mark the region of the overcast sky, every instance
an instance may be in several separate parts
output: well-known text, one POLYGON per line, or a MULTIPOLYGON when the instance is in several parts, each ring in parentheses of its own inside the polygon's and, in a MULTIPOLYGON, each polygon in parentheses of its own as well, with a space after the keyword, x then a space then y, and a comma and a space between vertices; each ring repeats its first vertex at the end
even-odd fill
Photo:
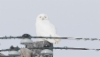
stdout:
MULTIPOLYGON (((71 37, 83 37, 81 38, 87 37, 91 38, 93 37, 100 38, 100 0, 0 0, 0 36, 8 36, 12 35, 13 36, 17 36, 21 35, 25 33, 29 33, 31 35, 36 36, 35 23, 37 15, 43 13, 49 16, 49 19, 56 27, 58 35, 62 36, 71 37)), ((54 50, 54 57, 87 57, 100 57, 100 52, 94 51, 85 51, 67 50, 54 50)), ((95 48, 100 48, 100 41, 85 41, 67 40, 62 40, 60 43, 55 45, 55 46, 64 47, 62 46, 74 47, 78 47, 95 48)), ((4 49, 8 48, 12 45, 22 47, 24 46, 20 44, 20 41, 22 40, 11 40, 7 39, 9 40, 0 40, 0 49, 4 49)), ((7 55, 9 53, 7 52, 1 52, 7 55)), ((33 41, 37 41, 36 39, 34 40, 33 38, 33 41)))

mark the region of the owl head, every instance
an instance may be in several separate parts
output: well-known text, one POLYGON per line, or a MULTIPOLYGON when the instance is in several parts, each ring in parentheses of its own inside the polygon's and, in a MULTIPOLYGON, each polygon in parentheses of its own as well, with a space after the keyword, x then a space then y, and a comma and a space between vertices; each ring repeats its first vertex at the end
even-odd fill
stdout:
POLYGON ((40 14, 37 16, 37 20, 42 20, 43 21, 44 20, 48 20, 48 16, 45 14, 40 14))

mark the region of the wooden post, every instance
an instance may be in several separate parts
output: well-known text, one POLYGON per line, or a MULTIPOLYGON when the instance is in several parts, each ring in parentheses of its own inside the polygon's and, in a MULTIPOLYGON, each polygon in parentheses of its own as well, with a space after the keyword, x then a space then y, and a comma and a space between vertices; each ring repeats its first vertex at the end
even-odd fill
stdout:
MULTIPOLYGON (((24 48, 20 50, 21 54, 21 57, 33 57, 31 56, 33 55, 31 54, 36 55, 38 56, 33 56, 34 57, 46 57, 46 55, 41 55, 41 51, 44 49, 30 49, 32 50, 26 49, 28 48, 39 47, 45 47, 43 46, 48 45, 48 47, 53 47, 53 44, 47 41, 36 41, 38 42, 33 42, 33 44, 30 44, 26 46, 28 47, 26 48, 24 48)), ((53 55, 49 55, 48 57, 53 57, 53 55)), ((54 50, 52 49, 51 49, 52 51, 54 50)))
POLYGON ((32 51, 26 48, 24 48, 20 49, 20 51, 21 57, 31 57, 32 51))

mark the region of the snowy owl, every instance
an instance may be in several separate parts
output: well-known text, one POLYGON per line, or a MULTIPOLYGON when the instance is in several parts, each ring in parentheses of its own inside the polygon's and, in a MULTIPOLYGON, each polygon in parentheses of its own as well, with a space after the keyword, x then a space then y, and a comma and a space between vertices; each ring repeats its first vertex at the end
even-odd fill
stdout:
MULTIPOLYGON (((50 22, 47 15, 43 14, 41 14, 37 16, 35 25, 36 27, 36 32, 37 36, 51 37, 59 37, 56 32, 55 26, 51 23, 50 22)), ((59 39, 48 39, 42 38, 44 39, 39 39, 39 41, 44 41, 45 40, 51 43, 56 44, 61 40, 59 39)))

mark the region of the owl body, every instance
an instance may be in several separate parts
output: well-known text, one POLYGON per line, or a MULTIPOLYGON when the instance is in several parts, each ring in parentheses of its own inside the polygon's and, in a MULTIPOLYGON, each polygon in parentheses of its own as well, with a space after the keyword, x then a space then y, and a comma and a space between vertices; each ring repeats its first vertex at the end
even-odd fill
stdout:
MULTIPOLYGON (((56 33, 56 31, 55 26, 51 23, 49 22, 51 21, 49 21, 47 16, 43 14, 44 15, 39 15, 36 20, 36 25, 35 23, 36 27, 36 32, 37 36, 43 36, 46 37, 44 36, 49 37, 59 37, 56 33)), ((45 39, 40 39, 38 40, 42 41, 46 40, 52 43, 57 43, 61 40, 59 39, 49 39, 43 38, 45 39)))

